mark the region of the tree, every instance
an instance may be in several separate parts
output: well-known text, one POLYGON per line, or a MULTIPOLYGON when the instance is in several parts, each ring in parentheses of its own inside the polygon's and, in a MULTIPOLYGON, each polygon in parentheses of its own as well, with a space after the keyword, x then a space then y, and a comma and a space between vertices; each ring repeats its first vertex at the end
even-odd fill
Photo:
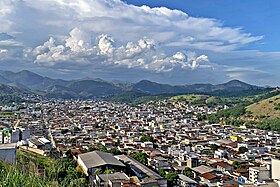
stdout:
POLYGON ((94 172, 95 175, 102 174, 103 173, 101 168, 97 168, 94 172))
POLYGON ((154 142, 154 140, 152 136, 141 136, 140 141, 143 142, 154 142))
POLYGON ((240 163, 241 162, 234 161, 233 163, 233 167, 236 169, 240 169, 245 168, 245 165, 240 163))
POLYGON ((108 152, 107 148, 103 145, 101 144, 100 143, 101 146, 100 151, 103 152, 108 152))
POLYGON ((62 129, 61 132, 61 134, 66 134, 68 131, 68 129, 62 129))
POLYGON ((132 157, 143 164, 147 165, 148 161, 147 157, 148 159, 148 155, 145 153, 135 153, 131 155, 132 157))
POLYGON ((96 151, 94 150, 96 149, 92 146, 90 146, 87 151, 88 152, 96 151))
POLYGON ((108 169, 104 171, 104 174, 111 174, 116 172, 116 170, 114 169, 108 169))
POLYGON ((210 147, 211 149, 215 151, 218 150, 219 146, 215 144, 211 144, 210 147))
POLYGON ((164 169, 159 169, 158 173, 159 173, 160 176, 165 177, 166 173, 164 169))
POLYGON ((187 176, 188 177, 193 179, 194 178, 194 174, 193 173, 189 167, 186 167, 184 171, 183 170, 183 174, 187 176))
POLYGON ((123 152, 116 148, 112 148, 108 151, 114 155, 118 155, 125 154, 123 152))
POLYGON ((248 150, 248 148, 244 147, 240 147, 238 151, 238 154, 243 154, 247 152, 248 150))
POLYGON ((167 186, 172 186, 176 185, 178 178, 179 178, 177 173, 175 172, 171 172, 167 174, 166 173, 165 177, 167 180, 169 185, 167 186))

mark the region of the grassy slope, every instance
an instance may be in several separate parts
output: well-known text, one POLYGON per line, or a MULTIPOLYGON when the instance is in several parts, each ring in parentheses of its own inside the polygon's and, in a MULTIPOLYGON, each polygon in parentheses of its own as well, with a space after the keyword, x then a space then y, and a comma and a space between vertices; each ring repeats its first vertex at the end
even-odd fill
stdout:
POLYGON ((280 104, 280 93, 279 95, 266 99, 248 106, 246 110, 252 112, 252 115, 255 116, 269 116, 270 119, 274 119, 275 118, 280 117, 280 110, 276 110, 275 107, 276 104, 280 104))
POLYGON ((185 101, 191 103, 208 99, 209 98, 211 97, 207 95, 195 94, 187 94, 185 95, 180 95, 171 97, 170 99, 176 101, 185 101))

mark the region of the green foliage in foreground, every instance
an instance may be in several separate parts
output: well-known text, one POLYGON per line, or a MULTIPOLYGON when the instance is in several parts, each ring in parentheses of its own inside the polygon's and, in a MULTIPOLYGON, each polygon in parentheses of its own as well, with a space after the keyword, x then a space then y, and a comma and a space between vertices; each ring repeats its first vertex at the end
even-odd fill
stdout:
POLYGON ((11 165, 0 162, 0 187, 5 186, 12 186, 19 187, 17 186, 32 187, 37 187, 59 186, 63 187, 67 186, 72 187, 84 187, 88 186, 88 183, 86 177, 79 168, 76 167, 75 161, 69 158, 56 159, 48 158, 39 155, 17 151, 17 165, 11 165), (37 171, 38 166, 45 169, 44 176, 38 176, 37 171))
POLYGON ((166 173, 165 178, 166 178, 168 182, 168 186, 172 186, 176 185, 178 178, 179 178, 177 173, 175 172, 171 172, 167 174, 166 173))
POLYGON ((177 173, 175 172, 171 172, 167 173, 164 169, 159 169, 158 174, 159 172, 159 175, 165 178, 165 180, 166 178, 168 182, 168 186, 175 186, 177 183, 177 181, 179 177, 177 173))
POLYGON ((18 187, 18 186, 31 187, 47 187, 54 186, 52 185, 44 179, 34 174, 23 172, 23 169, 19 166, 14 165, 10 165, 1 161, 0 162, 0 186, 18 187))

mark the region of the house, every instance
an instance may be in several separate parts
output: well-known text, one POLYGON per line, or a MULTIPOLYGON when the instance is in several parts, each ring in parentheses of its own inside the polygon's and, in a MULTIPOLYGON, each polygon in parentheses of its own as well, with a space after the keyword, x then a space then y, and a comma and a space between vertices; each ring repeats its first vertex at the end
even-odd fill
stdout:
POLYGON ((235 168, 231 165, 225 162, 218 162, 212 165, 215 166, 216 166, 217 170, 222 172, 231 171, 235 168))
POLYGON ((148 159, 148 164, 156 170, 162 169, 166 170, 170 170, 170 165, 168 161, 169 160, 160 156, 159 156, 157 157, 156 157, 148 159))
POLYGON ((31 147, 37 149, 43 149, 44 147, 44 143, 41 142, 36 139, 30 139, 28 142, 29 147, 31 147))
POLYGON ((178 183, 177 181, 178 186, 183 187, 196 187, 198 183, 194 180, 190 178, 185 175, 181 174, 178 174, 178 183))
POLYGON ((82 167, 83 172, 88 176, 90 175, 94 175, 94 173, 98 168, 102 168, 109 169, 115 167, 120 168, 125 167, 125 165, 116 159, 112 154, 98 151, 92 151, 94 152, 90 152, 78 155, 78 161, 77 159, 78 164, 82 167))
POLYGON ((167 180, 159 175, 159 174, 150 169, 133 158, 129 156, 125 155, 119 155, 115 157, 130 167, 132 171, 136 174, 137 177, 140 181, 140 185, 144 187, 158 186, 163 187, 167 187, 167 180))
POLYGON ((206 184, 213 183, 217 183, 220 179, 220 177, 214 174, 210 173, 206 173, 199 175, 200 181, 203 182, 208 183, 206 184))
POLYGON ((203 165, 199 166, 191 169, 193 170, 191 171, 194 171, 195 177, 194 175, 195 178, 199 175, 206 173, 210 173, 214 171, 215 171, 215 169, 211 167, 203 165))
POLYGON ((51 142, 45 138, 40 138, 38 139, 30 139, 28 142, 29 147, 36 148, 34 149, 46 150, 50 150, 51 148, 51 142))
POLYGON ((9 163, 16 163, 16 143, 11 143, 13 144, 0 144, 0 160, 2 160, 9 163))
POLYGON ((52 146, 51 147, 51 143, 48 139, 44 138, 39 138, 38 141, 44 144, 44 148, 42 149, 46 150, 50 150, 52 146))
POLYGON ((254 183, 261 182, 265 181, 266 180, 270 179, 270 170, 266 167, 250 167, 249 170, 249 180, 254 183))
POLYGON ((108 174, 100 174, 96 175, 96 186, 99 187, 121 187, 122 183, 125 181, 129 181, 130 179, 126 174, 121 172, 116 172, 118 173, 108 174))
POLYGON ((141 146, 145 148, 153 148, 153 143, 151 142, 143 142, 142 144, 141 142, 141 146))

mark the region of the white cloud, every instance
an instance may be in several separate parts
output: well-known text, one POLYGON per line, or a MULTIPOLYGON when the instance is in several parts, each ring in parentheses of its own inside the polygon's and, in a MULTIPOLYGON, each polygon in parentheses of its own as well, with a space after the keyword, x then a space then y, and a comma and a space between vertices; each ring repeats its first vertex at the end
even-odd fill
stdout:
POLYGON ((161 72, 168 72, 177 69, 195 69, 199 67, 200 63, 208 62, 208 57, 205 55, 198 56, 193 52, 188 55, 181 52, 178 52, 172 56, 168 56, 163 53, 159 55, 160 51, 158 51, 155 41, 147 38, 141 39, 136 42, 129 42, 125 45, 118 44, 112 37, 103 34, 97 37, 95 41, 92 41, 90 35, 85 35, 82 31, 76 28, 69 33, 69 37, 61 44, 56 44, 55 38, 51 38, 42 45, 38 46, 28 53, 34 54, 35 62, 45 66, 54 66, 58 63, 59 64, 65 62, 77 64, 90 65, 94 67, 115 65, 116 66, 120 66, 128 68, 133 68, 144 69, 148 71, 160 73, 161 72))
POLYGON ((6 49, 0 49, 0 58, 1 58, 5 57, 8 52, 8 50, 6 49))
MULTIPOLYGON (((83 70, 93 74, 101 70, 114 76, 122 70, 123 74, 134 72, 135 76, 139 71, 152 78, 161 75, 164 79, 176 82, 177 78, 181 80, 188 75, 190 79, 196 75, 201 76, 201 72, 212 77, 234 77, 224 67, 225 62, 229 67, 234 67, 233 59, 238 58, 240 48, 254 42, 261 40, 263 36, 254 36, 250 33, 246 33, 240 28, 225 27, 219 20, 206 18, 197 18, 178 10, 173 10, 163 7, 151 8, 147 6, 136 6, 127 4, 120 0, 15 0, 0 0, 0 31, 13 36, 12 38, 0 38, 0 48, 8 51, 5 56, 20 58, 20 53, 27 64, 31 61, 30 66, 47 69, 56 68, 79 73, 83 70), (227 62, 218 58, 227 58, 227 54, 234 54, 234 51, 238 55, 227 62)), ((256 59, 258 55, 250 54, 250 58, 256 59)), ((246 73, 246 67, 244 71, 239 71, 242 75, 246 73)), ((205 80, 211 81, 210 78, 205 80)))
MULTIPOLYGON (((152 8, 145 6, 140 7, 127 4, 119 0, 54 0, 50 1, 40 0, 35 1, 31 0, 14 1, 4 0, 3 6, 0 7, 0 12, 3 12, 0 20, 10 22, 13 27, 10 26, 3 30, 7 31, 11 28, 10 32, 16 31, 20 32, 24 29, 30 30, 30 27, 36 27, 46 35, 69 34, 65 32, 77 27, 86 32, 96 33, 97 35, 106 34, 112 36, 117 40, 123 40, 125 43, 131 41, 135 42, 135 38, 151 38, 157 42, 164 45, 175 46, 220 51, 234 50, 246 44, 260 40, 263 36, 253 36, 249 33, 245 33, 239 28, 235 28, 223 27, 219 20, 204 18, 198 18, 192 17, 178 10, 172 10, 164 7, 152 8), (20 13, 26 16, 36 14, 37 16, 32 17, 32 22, 25 25, 26 21, 24 17, 18 17, 20 13), (30 13, 31 9, 34 13, 30 13), (13 11, 14 9, 19 11, 13 11)), ((21 34, 26 38, 30 38, 34 33, 30 32, 21 34)))

